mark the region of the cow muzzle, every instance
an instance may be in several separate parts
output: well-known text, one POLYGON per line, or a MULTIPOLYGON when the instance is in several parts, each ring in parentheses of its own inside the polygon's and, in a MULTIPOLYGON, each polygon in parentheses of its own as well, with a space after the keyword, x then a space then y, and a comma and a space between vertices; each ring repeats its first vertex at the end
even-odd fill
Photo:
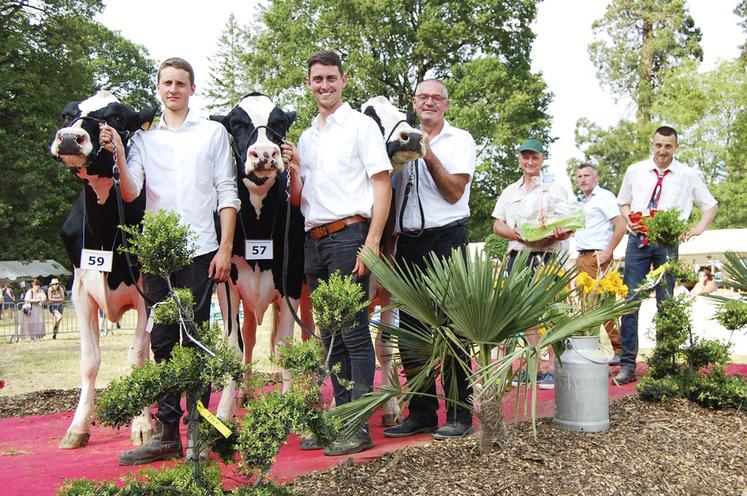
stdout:
POLYGON ((400 172, 408 162, 421 158, 425 155, 426 150, 422 132, 414 129, 407 131, 403 131, 393 136, 387 144, 387 152, 395 172, 400 172))
POLYGON ((247 160, 245 166, 245 171, 246 175, 253 173, 259 177, 263 177, 271 175, 275 173, 282 173, 284 170, 284 164, 282 158, 280 149, 277 145, 271 144, 263 144, 250 146, 247 153, 247 160))
POLYGON ((51 153, 54 158, 61 161, 68 167, 80 167, 84 166, 89 162, 93 147, 89 134, 84 130, 80 128, 66 128, 58 131, 52 144, 51 149, 51 153))

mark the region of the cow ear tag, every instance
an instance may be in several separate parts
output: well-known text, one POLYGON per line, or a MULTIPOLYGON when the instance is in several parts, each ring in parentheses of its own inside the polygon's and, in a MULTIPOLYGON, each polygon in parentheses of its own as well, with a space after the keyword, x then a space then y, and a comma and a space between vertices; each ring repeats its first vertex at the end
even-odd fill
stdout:
POLYGON ((273 239, 260 239, 258 240, 245 240, 245 260, 273 260, 273 239))
POLYGON ((104 272, 111 272, 113 259, 113 251, 99 250, 87 249, 83 248, 81 252, 81 259, 80 268, 84 270, 94 270, 104 272))

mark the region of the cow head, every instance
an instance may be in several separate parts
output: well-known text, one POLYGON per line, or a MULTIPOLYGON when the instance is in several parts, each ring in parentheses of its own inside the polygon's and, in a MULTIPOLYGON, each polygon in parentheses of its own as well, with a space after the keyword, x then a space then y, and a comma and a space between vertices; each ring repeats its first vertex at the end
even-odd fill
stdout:
MULTIPOLYGON (((51 153, 54 158, 61 161, 75 172, 92 164, 97 165, 101 162, 108 162, 109 170, 101 169, 96 175, 111 175, 112 154, 99 148, 99 124, 105 122, 118 131, 125 144, 130 132, 147 127, 153 120, 156 110, 151 107, 137 113, 121 104, 117 98, 107 91, 100 91, 95 95, 83 101, 69 103, 64 109, 62 115, 63 127, 57 131, 51 146, 51 153)), ((119 153, 126 152, 122 149, 119 153)))
POLYGON ((426 152, 422 131, 414 128, 415 122, 414 115, 410 112, 401 110, 392 105, 385 96, 375 96, 361 106, 361 112, 375 120, 379 126, 385 139, 388 153, 394 172, 400 172, 408 162, 423 157, 426 152))
POLYGON ((280 146, 296 116, 295 112, 287 112, 279 108, 266 96, 259 93, 250 93, 242 98, 237 105, 225 116, 211 116, 211 119, 222 123, 232 137, 238 162, 242 166, 244 175, 251 180, 257 182, 262 182, 283 172, 285 168, 280 150, 280 146))

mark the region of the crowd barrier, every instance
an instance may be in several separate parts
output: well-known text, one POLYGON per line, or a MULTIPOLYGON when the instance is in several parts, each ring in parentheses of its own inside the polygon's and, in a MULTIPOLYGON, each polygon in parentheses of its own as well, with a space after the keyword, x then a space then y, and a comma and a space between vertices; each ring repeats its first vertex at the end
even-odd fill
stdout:
MULTIPOLYGON (((18 341, 26 337, 22 335, 22 326, 24 319, 31 318, 23 313, 24 302, 16 302, 3 305, 2 314, 2 320, 0 320, 0 338, 9 338, 11 342, 18 341)), ((102 335, 107 334, 116 329, 134 330, 137 322, 137 311, 131 310, 124 314, 118 323, 112 323, 99 313, 99 330, 102 335)), ((77 319, 72 302, 68 301, 63 304, 63 318, 58 328, 57 335, 78 333, 77 319)), ((50 303, 45 301, 42 314, 44 330, 42 339, 52 339, 53 329, 55 318, 49 309, 50 303)))

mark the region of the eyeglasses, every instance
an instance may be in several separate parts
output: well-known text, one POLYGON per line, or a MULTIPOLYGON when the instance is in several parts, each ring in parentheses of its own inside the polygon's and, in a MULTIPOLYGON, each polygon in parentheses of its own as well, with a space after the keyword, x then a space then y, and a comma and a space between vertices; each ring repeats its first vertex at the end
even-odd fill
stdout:
POLYGON ((435 94, 416 94, 415 99, 419 102, 427 102, 429 99, 438 104, 442 103, 447 99, 441 95, 435 94))

